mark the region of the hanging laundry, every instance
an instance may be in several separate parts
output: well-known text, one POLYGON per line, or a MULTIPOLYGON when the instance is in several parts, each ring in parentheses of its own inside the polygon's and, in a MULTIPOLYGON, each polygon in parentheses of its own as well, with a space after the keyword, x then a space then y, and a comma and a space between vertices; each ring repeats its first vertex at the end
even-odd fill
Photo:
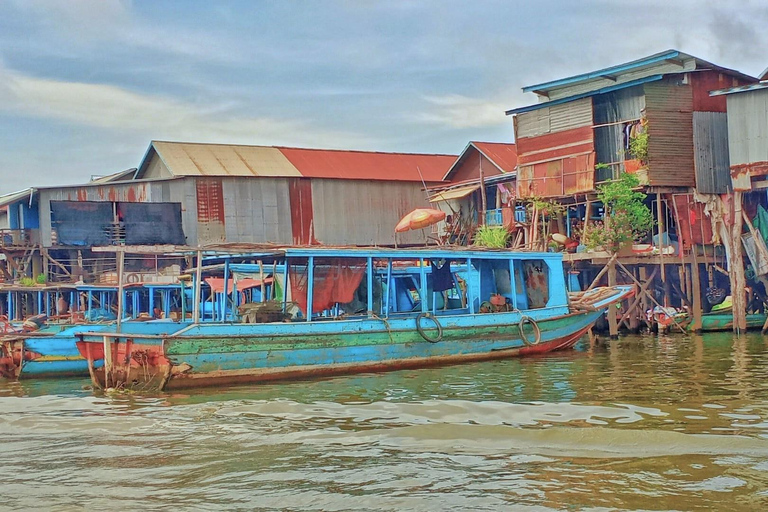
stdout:
POLYGON ((440 292, 452 289, 454 284, 449 261, 443 261, 442 266, 438 266, 435 261, 431 261, 432 286, 433 292, 440 292))

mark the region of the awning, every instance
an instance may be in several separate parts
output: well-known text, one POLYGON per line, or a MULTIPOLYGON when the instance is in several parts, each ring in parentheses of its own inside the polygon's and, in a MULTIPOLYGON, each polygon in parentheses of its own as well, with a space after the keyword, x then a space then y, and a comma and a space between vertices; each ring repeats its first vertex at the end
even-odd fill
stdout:
MULTIPOLYGON (((242 291, 248 289, 261 286, 262 282, 261 280, 245 278, 247 279, 242 279, 235 282, 238 291, 242 291)), ((224 278, 205 278, 204 280, 210 287, 213 293, 223 293, 224 289, 224 278)), ((230 278, 227 283, 228 284, 227 288, 229 293, 232 293, 233 288, 233 282, 230 278)), ((270 284, 274 281, 272 277, 264 278, 264 284, 270 284)))
POLYGON ((463 198, 480 189, 480 184, 466 186, 443 191, 433 195, 429 198, 429 202, 431 203, 463 198))

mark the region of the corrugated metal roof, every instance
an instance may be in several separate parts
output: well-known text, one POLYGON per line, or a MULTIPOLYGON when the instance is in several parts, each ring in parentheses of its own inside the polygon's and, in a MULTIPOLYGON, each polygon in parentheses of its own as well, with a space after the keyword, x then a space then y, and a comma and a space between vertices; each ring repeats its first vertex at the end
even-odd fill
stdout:
MULTIPOLYGON (((617 75, 649 69, 664 63, 695 59, 696 68, 712 69, 755 82, 755 78, 731 69, 718 66, 709 62, 674 49, 670 49, 659 53, 621 64, 586 73, 542 83, 524 87, 523 91, 546 95, 547 92, 557 88, 569 86, 578 83, 609 78, 614 80, 617 75)), ((682 65, 680 71, 684 71, 682 65)))
POLYGON ((33 188, 28 188, 23 190, 7 194, 0 197, 0 207, 6 206, 24 199, 28 200, 31 195, 35 193, 33 188))
POLYGON ((439 192, 429 197, 428 201, 431 203, 455 199, 459 199, 467 196, 480 188, 479 184, 472 185, 446 190, 439 192))
POLYGON ((751 91, 764 89, 768 88, 768 81, 763 81, 758 83, 730 88, 713 91, 710 92, 710 96, 728 95, 731 94, 751 91))
POLYGON ((312 149, 279 147, 153 141, 140 166, 137 176, 141 176, 155 153, 167 167, 172 176, 209 176, 213 177, 234 176, 288 177, 297 177, 394 181, 414 181, 439 182, 456 157, 452 155, 371 152, 361 151, 312 149))
POLYGON ((277 148, 265 146, 255 146, 152 141, 152 147, 172 174, 176 176, 256 176, 279 177, 300 177, 301 173, 295 168, 277 148))
POLYGON ((643 84, 660 80, 663 78, 663 75, 653 75, 647 77, 587 92, 550 101, 543 102, 523 107, 512 109, 505 112, 507 115, 524 113, 560 104, 574 101, 580 99, 597 95, 611 92, 643 84))
POLYGON ((471 142, 474 146, 490 160, 496 164, 502 172, 507 173, 514 172, 517 165, 517 150, 515 144, 505 143, 477 142, 471 142))
POLYGON ((338 150, 308 149, 279 147, 279 149, 304 177, 396 181, 411 181, 440 182, 447 171, 455 160, 456 155, 424 154, 390 153, 338 150))
POLYGON ((119 181, 131 177, 136 174, 137 168, 132 168, 126 170, 103 176, 100 176, 92 179, 90 183, 94 184, 109 183, 115 181, 119 181))
POLYGON ((507 173, 515 171, 517 164, 517 149, 515 144, 505 143, 478 142, 470 141, 461 153, 453 162, 444 174, 442 181, 448 181, 450 177, 466 158, 471 150, 477 151, 494 164, 501 173, 507 173))

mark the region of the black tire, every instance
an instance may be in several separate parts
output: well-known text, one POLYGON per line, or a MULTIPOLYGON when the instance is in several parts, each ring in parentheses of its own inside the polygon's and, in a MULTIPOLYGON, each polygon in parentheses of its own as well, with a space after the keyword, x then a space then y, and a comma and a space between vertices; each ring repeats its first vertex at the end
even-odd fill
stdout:
POLYGON ((416 327, 419 334, 427 341, 431 343, 437 343, 442 340, 443 336, 443 330, 441 325, 436 317, 430 313, 420 313, 416 318, 416 327), (428 335, 424 330, 421 324, 421 321, 424 317, 432 320, 437 330, 437 335, 433 337, 428 335))
POLYGON ((518 325, 519 329, 521 338, 523 342, 526 346, 531 346, 538 345, 541 341, 541 332, 539 327, 535 320, 528 316, 522 316, 518 325), (525 334, 524 327, 528 323, 534 328, 535 338, 533 342, 529 339, 527 335, 525 334))

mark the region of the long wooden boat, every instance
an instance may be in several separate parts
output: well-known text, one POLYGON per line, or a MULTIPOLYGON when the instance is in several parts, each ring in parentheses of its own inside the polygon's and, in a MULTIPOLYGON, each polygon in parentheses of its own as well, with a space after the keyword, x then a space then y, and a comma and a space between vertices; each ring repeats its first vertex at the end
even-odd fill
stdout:
MULTIPOLYGON (((124 323, 117 332, 111 325, 80 332, 77 347, 88 363, 95 387, 156 390, 399 369, 540 354, 572 347, 611 304, 632 294, 631 286, 596 289, 580 298, 580 309, 569 306, 561 255, 553 253, 437 249, 285 248, 254 256, 268 265, 270 261, 284 269, 283 281, 288 289, 281 304, 283 316, 261 323, 179 322, 124 323), (366 298, 360 314, 338 308, 356 296, 366 298), (418 271, 400 275, 395 270, 406 264, 418 271), (291 309, 298 311, 287 319, 291 309)), ((195 288, 195 311, 200 311, 200 284, 195 288)), ((228 318, 226 304, 221 318, 228 318)))

